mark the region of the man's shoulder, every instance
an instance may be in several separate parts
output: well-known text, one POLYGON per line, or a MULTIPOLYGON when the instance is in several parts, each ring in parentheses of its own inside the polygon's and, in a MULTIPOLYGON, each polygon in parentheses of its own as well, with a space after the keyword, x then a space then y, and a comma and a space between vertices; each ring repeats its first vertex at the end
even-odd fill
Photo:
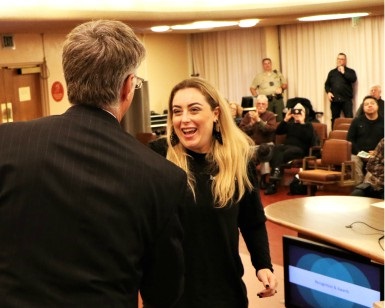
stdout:
POLYGON ((167 173, 177 175, 182 175, 186 173, 183 170, 165 158, 165 154, 167 153, 167 147, 164 147, 164 140, 159 140, 157 144, 161 148, 161 150, 148 146, 142 144, 138 144, 136 150, 137 150, 138 158, 146 163, 148 167, 149 167, 156 173, 160 172, 163 173, 167 173))
POLYGON ((254 79, 258 79, 262 77, 263 77, 264 72, 260 72, 256 74, 254 78, 254 79))
POLYGON ((348 70, 352 72, 354 72, 356 71, 352 68, 345 66, 345 70, 348 70))

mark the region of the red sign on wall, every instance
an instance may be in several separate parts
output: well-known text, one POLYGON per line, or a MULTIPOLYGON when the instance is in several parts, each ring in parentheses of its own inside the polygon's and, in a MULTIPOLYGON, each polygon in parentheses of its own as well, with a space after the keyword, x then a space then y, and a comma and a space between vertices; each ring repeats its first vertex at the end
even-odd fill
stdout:
POLYGON ((53 98, 56 102, 58 102, 62 100, 64 96, 64 88, 61 82, 57 81, 55 81, 52 85, 51 89, 51 93, 53 98))

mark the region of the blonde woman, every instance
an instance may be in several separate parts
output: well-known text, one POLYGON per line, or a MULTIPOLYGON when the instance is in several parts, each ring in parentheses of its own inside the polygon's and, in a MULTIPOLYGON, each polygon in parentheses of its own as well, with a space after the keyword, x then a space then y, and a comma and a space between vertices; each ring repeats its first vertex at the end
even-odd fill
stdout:
POLYGON ((277 280, 273 273, 265 224, 266 220, 263 207, 260 200, 252 146, 254 142, 237 127, 232 117, 228 104, 208 82, 199 78, 190 78, 181 82, 174 87, 169 98, 167 134, 167 158, 186 171, 191 194, 190 201, 183 206, 182 221, 185 231, 184 248, 186 269, 184 294, 177 307, 203 308, 208 307, 235 308, 248 307, 246 287, 242 280, 243 270, 238 248, 240 230, 250 252, 252 262, 258 278, 263 283, 263 290, 250 290, 253 296, 268 297, 276 294, 277 280))

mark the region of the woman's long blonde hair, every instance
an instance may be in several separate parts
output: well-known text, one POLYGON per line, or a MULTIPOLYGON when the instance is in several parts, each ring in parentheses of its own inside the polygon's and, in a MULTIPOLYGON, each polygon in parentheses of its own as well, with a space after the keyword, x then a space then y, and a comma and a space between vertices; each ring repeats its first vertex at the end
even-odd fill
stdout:
POLYGON ((188 184, 195 197, 195 179, 189 168, 188 163, 186 149, 180 142, 172 146, 171 138, 173 130, 172 120, 173 114, 172 103, 175 95, 179 90, 187 88, 195 88, 201 92, 213 110, 217 107, 219 107, 218 125, 222 136, 223 144, 220 144, 217 139, 212 138, 211 149, 207 154, 206 159, 211 162, 218 172, 212 182, 212 190, 216 207, 224 207, 231 201, 239 202, 246 190, 251 190, 252 186, 247 173, 248 164, 253 155, 253 141, 236 126, 227 102, 210 83, 203 79, 194 77, 182 81, 173 88, 170 95, 168 107, 167 134, 168 149, 167 158, 185 171, 188 176, 188 184))

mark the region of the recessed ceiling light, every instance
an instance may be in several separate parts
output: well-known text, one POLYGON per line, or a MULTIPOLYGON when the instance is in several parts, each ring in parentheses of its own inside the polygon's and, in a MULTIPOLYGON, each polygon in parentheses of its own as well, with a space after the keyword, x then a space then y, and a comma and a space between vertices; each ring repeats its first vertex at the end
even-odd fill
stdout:
POLYGON ((197 21, 199 22, 195 22, 188 24, 184 24, 171 26, 171 29, 176 30, 193 30, 206 29, 210 29, 220 27, 226 27, 233 26, 238 24, 238 22, 234 21, 197 21))
POLYGON ((165 32, 169 30, 170 30, 170 26, 169 26, 163 25, 165 26, 155 26, 151 27, 151 30, 154 32, 165 32))
POLYGON ((259 24, 259 19, 243 19, 245 20, 240 20, 238 24, 239 26, 240 27, 252 27, 256 25, 258 22, 259 24))
POLYGON ((348 13, 346 14, 335 14, 323 15, 319 15, 304 17, 298 18, 299 21, 319 21, 328 20, 343 19, 347 18, 362 17, 367 16, 370 14, 368 13, 348 13))

